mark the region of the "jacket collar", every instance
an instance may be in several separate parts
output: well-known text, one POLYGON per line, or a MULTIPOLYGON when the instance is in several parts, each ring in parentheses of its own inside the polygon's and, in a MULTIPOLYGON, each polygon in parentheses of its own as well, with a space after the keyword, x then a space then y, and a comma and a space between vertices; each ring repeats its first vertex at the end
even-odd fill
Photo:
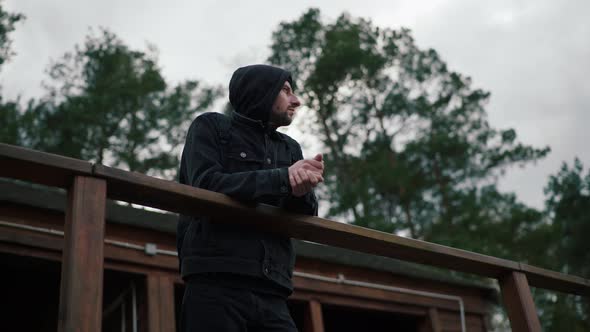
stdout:
POLYGON ((261 132, 266 132, 269 136, 273 138, 277 138, 284 141, 285 140, 284 136, 277 132, 276 130, 269 127, 265 127, 261 120, 255 120, 245 116, 239 113, 234 110, 232 113, 232 121, 248 126, 252 128, 261 132))

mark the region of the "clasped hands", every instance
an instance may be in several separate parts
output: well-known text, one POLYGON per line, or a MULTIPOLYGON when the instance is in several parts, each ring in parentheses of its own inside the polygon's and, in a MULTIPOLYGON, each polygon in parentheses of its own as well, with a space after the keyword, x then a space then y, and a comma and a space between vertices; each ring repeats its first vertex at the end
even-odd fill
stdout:
POLYGON ((322 154, 318 154, 312 159, 304 159, 298 161, 288 168, 289 178, 292 190, 292 194, 297 197, 300 197, 311 191, 315 186, 324 181, 323 175, 324 165, 322 154))

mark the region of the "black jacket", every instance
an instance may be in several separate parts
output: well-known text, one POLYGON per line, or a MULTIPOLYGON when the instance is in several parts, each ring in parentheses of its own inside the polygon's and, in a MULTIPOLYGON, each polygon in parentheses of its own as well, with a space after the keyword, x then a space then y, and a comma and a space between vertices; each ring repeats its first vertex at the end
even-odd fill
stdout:
MULTIPOLYGON (((274 67, 258 65, 238 69, 230 81, 230 101, 235 110, 231 117, 216 113, 205 113, 195 119, 188 132, 180 166, 179 182, 185 184, 226 194, 240 200, 277 206, 292 212, 317 215, 317 202, 313 192, 299 198, 292 196, 288 176, 288 166, 303 158, 299 144, 286 135, 275 131, 267 126, 270 111, 274 100, 285 82, 291 79, 288 72, 274 67)), ((222 272, 253 277, 257 280, 282 289, 289 295, 292 291, 292 274, 295 257, 290 239, 218 222, 207 216, 193 217, 181 215, 178 223, 177 242, 183 278, 204 273, 217 273, 222 272)))

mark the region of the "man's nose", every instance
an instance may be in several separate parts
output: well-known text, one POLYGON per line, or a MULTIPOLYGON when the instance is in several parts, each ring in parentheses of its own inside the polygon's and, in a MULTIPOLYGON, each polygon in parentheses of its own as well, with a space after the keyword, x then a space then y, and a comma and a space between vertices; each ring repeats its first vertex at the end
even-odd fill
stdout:
POLYGON ((293 107, 299 107, 301 104, 299 100, 296 95, 291 95, 291 100, 290 102, 293 107))

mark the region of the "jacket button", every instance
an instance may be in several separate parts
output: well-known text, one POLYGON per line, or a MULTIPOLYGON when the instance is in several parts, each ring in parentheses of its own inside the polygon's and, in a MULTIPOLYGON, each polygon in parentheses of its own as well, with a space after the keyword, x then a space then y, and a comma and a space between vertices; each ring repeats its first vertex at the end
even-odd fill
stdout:
POLYGON ((248 155, 244 152, 241 152, 240 155, 243 159, 244 158, 248 155))
POLYGON ((287 191, 287 187, 286 186, 282 186, 281 185, 280 190, 282 193, 286 193, 287 191))
POLYGON ((269 274, 269 268, 268 267, 264 267, 264 274, 267 275, 269 274))
POLYGON ((270 164, 271 164, 271 159, 269 158, 267 158, 267 163, 270 164))

